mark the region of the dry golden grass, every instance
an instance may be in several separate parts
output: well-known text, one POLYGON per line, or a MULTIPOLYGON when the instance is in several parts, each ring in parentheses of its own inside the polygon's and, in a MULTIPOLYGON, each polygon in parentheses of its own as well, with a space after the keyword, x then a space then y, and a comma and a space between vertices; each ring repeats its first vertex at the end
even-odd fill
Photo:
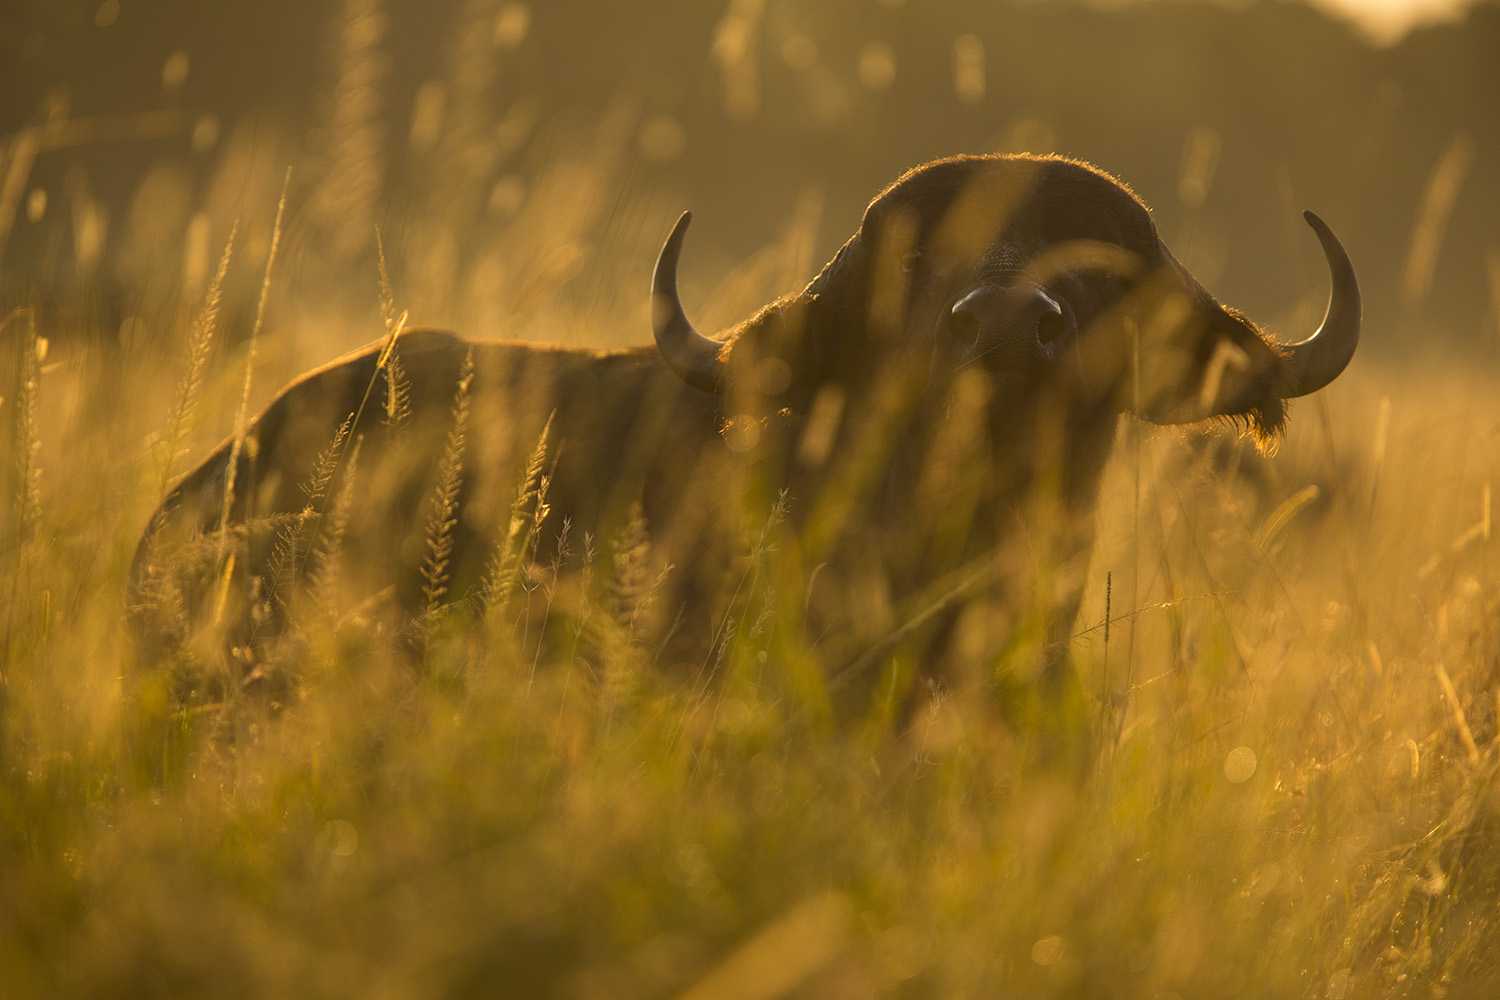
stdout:
MULTIPOLYGON (((1075 642, 1081 715, 1096 734, 1087 776, 1034 763, 1029 746, 1060 720, 999 727, 985 707, 939 697, 901 734, 881 714, 830 725, 801 667, 774 658, 775 593, 751 598, 708 687, 657 675, 630 640, 631 614, 651 593, 628 554, 647 540, 622 538, 593 633, 599 662, 581 661, 577 641, 539 647, 495 615, 475 640, 438 636, 418 672, 311 615, 291 667, 291 706, 270 715, 253 700, 185 718, 123 668, 120 598, 135 539, 159 480, 159 459, 101 413, 66 442, 45 440, 58 405, 121 378, 105 395, 148 398, 164 380, 80 353, 46 372, 26 360, 21 377, 41 381, 37 409, 15 408, 6 517, 4 670, 0 952, 8 996, 104 993, 662 995, 1487 996, 1496 983, 1496 812, 1497 578, 1489 507, 1500 409, 1482 373, 1361 364, 1323 396, 1303 403, 1280 453, 1264 459, 1244 440, 1125 424, 1100 511, 1101 540, 1075 642), (143 718, 176 718, 168 745, 140 745, 143 718)), ((541 444, 512 516, 516 560, 545 491, 541 444)), ((432 601, 441 599, 441 495, 431 537, 432 601)), ((181 331, 190 372, 200 333, 181 331)), ((514 586, 533 586, 507 561, 499 572, 514 586)))

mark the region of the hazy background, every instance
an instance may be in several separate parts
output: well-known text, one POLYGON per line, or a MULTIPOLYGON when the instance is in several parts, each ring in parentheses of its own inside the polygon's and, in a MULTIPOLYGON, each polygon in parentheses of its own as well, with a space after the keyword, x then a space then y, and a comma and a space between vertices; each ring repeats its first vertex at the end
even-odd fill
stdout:
POLYGON ((1148 3, 1096 8, 1066 2, 978 3, 961 0, 658 0, 634 4, 563 0, 528 5, 500 0, 277 0, 225 5, 182 0, 27 0, 0 16, 0 167, 0 296, 7 307, 37 305, 54 336, 77 324, 117 330, 125 347, 149 348, 166 300, 197 297, 237 219, 239 305, 254 299, 282 178, 290 166, 287 252, 270 306, 272 321, 336 315, 342 321, 313 358, 374 336, 376 226, 382 231, 399 296, 414 322, 454 325, 473 335, 614 343, 644 340, 649 261, 677 211, 698 213, 685 265, 685 294, 709 326, 759 297, 798 287, 856 226, 863 203, 907 167, 949 153, 1000 150, 1058 151, 1088 159, 1125 178, 1152 207, 1170 244, 1223 299, 1292 334, 1320 305, 1325 275, 1298 211, 1314 207, 1344 236, 1364 280, 1370 355, 1434 343, 1495 356, 1500 298, 1500 5, 1432 6, 1392 20, 1376 4, 1360 28, 1298 3, 1148 3), (756 251, 800 240, 802 268, 755 273, 756 251), (1380 47, 1426 9, 1447 18, 1380 47))

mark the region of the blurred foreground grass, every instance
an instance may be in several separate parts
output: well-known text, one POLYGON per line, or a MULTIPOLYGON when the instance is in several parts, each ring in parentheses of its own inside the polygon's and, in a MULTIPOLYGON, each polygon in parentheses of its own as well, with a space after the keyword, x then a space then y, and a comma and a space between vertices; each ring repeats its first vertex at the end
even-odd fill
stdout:
MULTIPOLYGON (((15 381, 5 390, 4 660, 0 702, 0 995, 694 996, 1492 997, 1500 986, 1500 805, 1496 805, 1497 581, 1489 496, 1500 466, 1500 403, 1484 370, 1360 363, 1329 391, 1298 406, 1288 442, 1269 460, 1238 439, 1124 425, 1099 514, 1101 538, 1074 652, 1099 744, 1087 776, 1028 764, 1040 732, 997 725, 986 708, 943 697, 921 707, 908 733, 875 719, 829 724, 769 641, 746 628, 718 682, 703 687, 659 674, 626 636, 585 663, 571 647, 540 649, 505 634, 435 646, 420 671, 327 634, 312 635, 290 706, 278 713, 233 705, 236 740, 208 739, 191 718, 164 781, 139 777, 155 749, 130 744, 145 707, 128 698, 121 597, 135 543, 165 480, 160 440, 190 354, 191 314, 158 316, 159 351, 101 347, 104 337, 53 336, 23 310, 5 320, 15 381)), ((644 329, 644 294, 600 272, 581 306, 535 280, 532 319, 501 316, 485 330, 644 329)), ((785 242, 737 269, 712 300, 730 315, 807 270, 804 227, 794 223, 785 242)), ((186 442, 196 456, 234 411, 244 356, 209 366, 186 442)), ((358 323, 300 338, 295 319, 265 334, 261 396, 307 359, 276 344, 368 340, 358 323)))

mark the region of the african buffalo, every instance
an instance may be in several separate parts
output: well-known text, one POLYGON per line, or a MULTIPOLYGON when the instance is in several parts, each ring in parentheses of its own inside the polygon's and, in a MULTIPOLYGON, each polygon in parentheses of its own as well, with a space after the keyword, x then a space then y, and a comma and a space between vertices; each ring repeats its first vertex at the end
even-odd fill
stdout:
POLYGON ((259 644, 283 632, 289 607, 337 569, 345 615, 397 613, 378 626, 394 636, 444 612, 489 602, 508 558, 560 571, 580 563, 584 531, 596 539, 630 538, 635 575, 656 600, 633 634, 670 662, 704 662, 732 595, 747 509, 764 512, 782 495, 789 513, 775 539, 784 562, 801 568, 799 596, 783 598, 778 626, 796 630, 838 685, 884 670, 893 657, 944 683, 984 682, 1000 671, 1027 684, 1056 679, 1092 542, 1092 507, 1121 413, 1171 425, 1226 417, 1266 444, 1283 430, 1286 400, 1324 388, 1348 365, 1358 341, 1361 305, 1354 268, 1331 230, 1308 212, 1332 273, 1332 298, 1322 327, 1302 342, 1284 346, 1211 296, 1164 246, 1147 208, 1125 185, 1090 165, 1057 156, 955 156, 912 169, 871 201, 857 231, 804 290, 773 302, 717 337, 701 335, 684 315, 675 277, 689 216, 682 216, 660 252, 652 292, 655 345, 610 351, 466 340, 445 331, 409 330, 396 340, 394 377, 382 341, 299 378, 253 420, 242 443, 227 442, 173 486, 136 558, 134 606, 154 649, 190 650, 206 628, 241 659, 241 678, 254 680, 259 644), (540 441, 532 483, 545 478, 544 504, 516 493, 540 441), (526 522, 535 544, 515 548, 515 527, 526 522))

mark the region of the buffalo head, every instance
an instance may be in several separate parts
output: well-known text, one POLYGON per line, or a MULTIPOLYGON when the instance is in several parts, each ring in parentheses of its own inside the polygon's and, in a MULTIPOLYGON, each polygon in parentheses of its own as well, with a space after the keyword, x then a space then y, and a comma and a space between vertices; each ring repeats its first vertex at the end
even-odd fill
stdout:
POLYGON ((931 675, 960 670, 991 684, 998 673, 1057 680, 1082 592, 1093 533, 1092 506, 1122 411, 1156 423, 1183 424, 1220 418, 1241 422, 1264 447, 1284 429, 1286 400, 1318 390, 1338 376, 1356 351, 1361 297, 1349 258, 1326 224, 1308 212, 1332 273, 1331 304, 1320 328, 1298 344, 1279 344, 1244 315, 1217 302, 1165 246, 1145 205, 1123 184, 1089 165, 1059 157, 963 155, 910 170, 869 204, 858 230, 802 292, 777 301, 716 339, 699 334, 686 317, 676 292, 675 271, 689 216, 680 218, 658 259, 653 292, 657 345, 674 372, 698 389, 723 395, 729 415, 774 413, 804 431, 783 476, 814 508, 802 540, 808 563, 825 567, 808 602, 817 619, 844 622, 853 641, 832 659, 856 663, 915 621, 933 623, 910 654, 931 675), (1029 654, 1016 653, 1016 635, 1042 635, 1029 654), (864 498, 851 497, 850 482, 862 485, 864 498))
POLYGON ((655 333, 663 357, 684 380, 705 391, 723 392, 753 366, 777 357, 792 375, 777 401, 805 413, 818 390, 832 385, 852 399, 870 390, 890 366, 924 374, 929 397, 946 389, 961 371, 982 373, 1001 409, 1011 411, 1042 395, 1061 394, 1069 406, 1131 411, 1153 423, 1191 423, 1214 417, 1241 419, 1265 442, 1284 426, 1284 400, 1318 390, 1333 380, 1352 358, 1360 331, 1360 294, 1351 263, 1333 232, 1312 212, 1305 215, 1321 242, 1333 279, 1327 319, 1300 344, 1278 344, 1243 314, 1219 304, 1175 258, 1160 238, 1147 207, 1124 184, 1085 163, 1059 157, 959 156, 910 170, 871 202, 856 233, 801 293, 777 301, 715 341, 695 331, 677 298, 675 273, 689 214, 679 220, 659 256, 653 290, 655 333))

